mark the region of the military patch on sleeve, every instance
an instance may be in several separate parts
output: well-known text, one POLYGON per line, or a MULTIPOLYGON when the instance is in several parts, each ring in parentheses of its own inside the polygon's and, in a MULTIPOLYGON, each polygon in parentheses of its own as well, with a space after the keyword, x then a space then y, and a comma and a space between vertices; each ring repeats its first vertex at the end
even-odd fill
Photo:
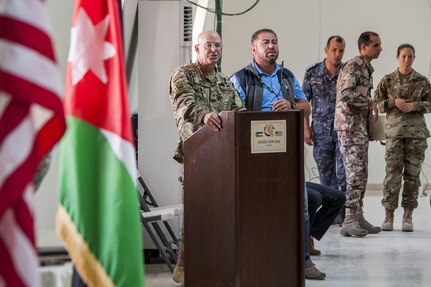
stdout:
POLYGON ((187 80, 183 73, 176 73, 172 78, 172 84, 173 90, 177 92, 180 91, 185 90, 187 85, 187 80))

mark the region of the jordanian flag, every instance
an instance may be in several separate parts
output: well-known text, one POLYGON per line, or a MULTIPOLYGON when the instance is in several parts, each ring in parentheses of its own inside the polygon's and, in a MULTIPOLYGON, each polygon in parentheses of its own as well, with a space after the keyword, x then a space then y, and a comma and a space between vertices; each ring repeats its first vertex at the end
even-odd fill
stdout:
POLYGON ((136 171, 135 156, 128 103, 122 44, 118 0, 77 0, 74 11, 71 35, 71 45, 69 54, 66 81, 65 110, 68 128, 67 132, 61 144, 59 204, 56 221, 57 229, 80 276, 90 286, 144 286, 144 274, 141 233, 136 185, 136 171))

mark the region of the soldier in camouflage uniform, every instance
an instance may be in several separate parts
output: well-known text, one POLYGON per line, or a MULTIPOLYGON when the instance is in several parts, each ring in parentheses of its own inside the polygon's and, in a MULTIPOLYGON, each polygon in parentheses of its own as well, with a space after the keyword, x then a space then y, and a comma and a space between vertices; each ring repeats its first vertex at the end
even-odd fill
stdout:
MULTIPOLYGON (((198 37, 198 42, 194 47, 198 56, 197 62, 177 68, 171 76, 169 89, 170 99, 173 109, 176 124, 179 131, 179 139, 176 151, 174 157, 179 163, 183 163, 184 156, 183 151, 183 142, 202 126, 206 125, 216 132, 222 128, 222 123, 218 114, 222 111, 239 110, 244 109, 241 98, 233 85, 227 77, 216 70, 216 64, 221 57, 222 49, 221 38, 216 32, 212 31, 202 32, 198 37)), ((181 241, 179 249, 179 258, 173 274, 174 281, 181 283, 184 287, 184 243, 181 241)))
POLYGON ((385 132, 386 138, 386 176, 384 182, 383 196, 382 203, 387 214, 381 228, 386 231, 393 231, 394 210, 398 207, 398 201, 402 178, 404 181, 401 206, 405 209, 402 224, 402 231, 413 231, 412 213, 418 204, 417 200, 420 183, 420 176, 421 168, 427 146, 427 139, 430 135, 423 114, 429 112, 431 97, 431 88, 428 79, 411 68, 415 58, 415 48, 409 44, 402 44, 397 51, 397 59, 400 67, 392 73, 385 76, 378 85, 374 99, 378 106, 380 112, 386 112, 385 132))
MULTIPOLYGON (((305 74, 302 88, 307 98, 311 103, 312 107, 312 120, 311 127, 313 142, 313 156, 318 168, 320 183, 340 190, 345 194, 346 188, 346 179, 342 156, 339 149, 337 133, 334 129, 335 103, 336 101, 336 85, 339 72, 342 65, 342 59, 345 48, 345 42, 343 38, 339 36, 332 36, 328 38, 325 50, 326 57, 324 61, 315 64, 308 68, 305 74)), ((341 223, 344 219, 344 215, 341 213, 337 220, 341 223)))
POLYGON ((358 46, 360 54, 347 62, 340 70, 337 85, 337 92, 335 118, 334 126, 337 131, 341 154, 343 155, 343 160, 346 173, 346 215, 340 233, 344 236, 355 236, 360 237, 365 236, 369 233, 377 233, 381 231, 380 227, 373 227, 363 216, 363 204, 362 200, 364 196, 366 188, 368 176, 368 145, 369 141, 368 128, 368 119, 370 115, 375 122, 378 114, 376 105, 371 98, 370 91, 373 85, 372 80, 373 69, 370 62, 378 57, 382 49, 380 38, 377 33, 371 32, 363 32, 358 39, 358 46))
POLYGON ((36 173, 34 179, 34 184, 36 192, 38 190, 43 179, 46 175, 48 171, 51 161, 52 156, 52 152, 49 152, 42 160, 39 164, 38 169, 37 167, 36 173))

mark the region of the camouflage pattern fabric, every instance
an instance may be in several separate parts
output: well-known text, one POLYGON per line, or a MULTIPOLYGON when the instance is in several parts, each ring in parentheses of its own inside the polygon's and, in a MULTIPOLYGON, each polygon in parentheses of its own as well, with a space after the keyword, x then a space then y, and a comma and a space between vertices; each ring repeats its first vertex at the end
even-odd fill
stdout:
POLYGON ((427 147, 426 139, 422 138, 413 139, 411 138, 391 138, 386 140, 386 153, 385 157, 386 163, 386 176, 384 180, 384 184, 382 204, 386 209, 395 210, 398 206, 399 196, 402 179, 404 180, 401 207, 416 208, 418 205, 417 198, 420 185, 420 174, 427 147))
POLYGON ((371 100, 370 90, 372 89, 373 83, 372 74, 374 70, 371 65, 361 56, 357 56, 345 63, 340 71, 337 83, 337 92, 335 118, 334 126, 337 131, 347 131, 360 133, 368 136, 368 118, 370 111, 369 107, 371 100))
POLYGON ((179 141, 173 158, 182 163, 184 158, 183 151, 183 142, 203 125, 203 119, 205 115, 210 112, 218 113, 222 111, 239 110, 245 109, 238 93, 228 77, 219 72, 215 71, 211 74, 204 73, 200 68, 198 62, 180 67, 175 70, 171 76, 169 89, 170 99, 173 109, 176 124, 179 131, 179 141))
POLYGON ((385 133, 387 138, 429 138, 430 134, 426 126, 424 114, 430 112, 431 92, 431 88, 428 79, 415 71, 407 75, 403 75, 396 71, 387 75, 382 79, 377 88, 375 93, 374 100, 376 102, 380 112, 386 112, 385 133), (415 104, 414 111, 407 113, 402 113, 395 105, 395 98, 407 99, 415 104))
POLYGON ((417 204, 418 190, 420 186, 420 174, 427 146, 426 138, 431 137, 426 125, 424 114, 430 112, 431 88, 428 79, 420 74, 413 70, 409 75, 403 75, 397 70, 392 73, 385 76, 379 84, 376 90, 374 98, 378 106, 380 112, 386 112, 385 132, 386 138, 386 175, 384 181, 384 186, 382 204, 387 209, 393 210, 398 207, 399 195, 402 180, 404 180, 401 207, 416 208, 417 204), (395 99, 399 98, 409 100, 415 104, 413 112, 403 113, 395 106, 395 99))
POLYGON ((362 206, 362 199, 365 193, 368 176, 368 146, 369 142, 368 133, 368 119, 370 112, 371 97, 370 92, 373 86, 372 74, 374 70, 372 66, 361 56, 356 56, 344 64, 340 70, 337 82, 336 108, 335 113, 334 127, 337 132, 341 155, 342 153, 346 177, 346 207, 358 207, 362 206))
POLYGON ((338 139, 340 143, 340 151, 343 157, 343 160, 346 173, 346 200, 345 207, 352 208, 363 206, 362 200, 365 194, 368 177, 368 144, 369 146, 368 136, 361 133, 345 131, 338 131, 338 139))
POLYGON ((328 135, 319 135, 314 137, 313 148, 313 156, 318 168, 320 183, 324 185, 329 186, 344 192, 346 191, 346 177, 342 154, 341 154, 337 136, 337 132, 334 130, 328 135))
POLYGON ((38 190, 43 179, 46 175, 49 169, 49 168, 51 161, 52 156, 52 152, 49 152, 42 160, 39 165, 36 171, 34 179, 34 184, 36 192, 38 190))
POLYGON ((333 75, 329 74, 323 61, 315 64, 308 68, 304 76, 303 86, 303 90, 312 107, 312 119, 311 128, 314 139, 313 146, 313 156, 318 168, 320 183, 340 190, 345 192, 346 188, 346 183, 345 172, 342 157, 339 148, 337 134, 334 128, 334 121, 336 101, 336 87, 339 70, 343 64, 339 65, 337 72, 333 75))

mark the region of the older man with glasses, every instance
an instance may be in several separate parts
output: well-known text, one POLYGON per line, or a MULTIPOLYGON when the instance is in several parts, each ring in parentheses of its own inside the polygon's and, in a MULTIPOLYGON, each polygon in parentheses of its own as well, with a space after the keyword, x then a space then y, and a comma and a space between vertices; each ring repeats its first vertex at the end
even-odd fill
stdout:
MULTIPOLYGON (((183 142, 202 126, 207 125, 215 132, 219 131, 223 128, 221 119, 218 115, 221 111, 240 110, 244 109, 242 101, 237 91, 228 78, 216 69, 216 65, 221 57, 222 51, 222 45, 220 35, 213 31, 207 31, 199 34, 197 43, 194 48, 197 55, 197 62, 182 66, 176 69, 171 76, 169 89, 170 99, 179 133, 179 141, 173 158, 182 164, 184 159, 183 148, 183 142)), ((180 283, 184 286, 184 242, 182 241, 179 247, 179 254, 178 261, 173 274, 173 280, 180 283)))

